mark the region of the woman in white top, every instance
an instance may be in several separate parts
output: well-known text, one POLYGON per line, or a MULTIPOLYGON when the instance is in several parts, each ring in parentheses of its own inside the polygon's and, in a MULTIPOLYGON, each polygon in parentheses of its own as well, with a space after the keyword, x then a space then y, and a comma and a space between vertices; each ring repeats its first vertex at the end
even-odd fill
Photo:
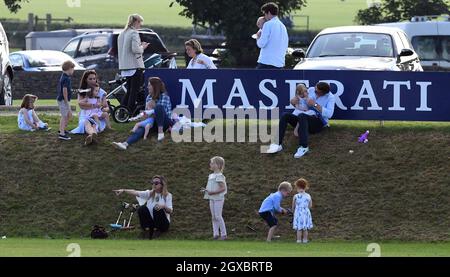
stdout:
POLYGON ((116 195, 119 195, 124 192, 131 195, 135 196, 141 206, 138 210, 139 220, 144 233, 144 238, 152 239, 155 228, 158 233, 160 233, 168 231, 170 223, 170 215, 173 211, 172 198, 172 194, 168 192, 167 186, 167 182, 164 176, 156 175, 152 178, 152 190, 140 191, 129 189, 123 189, 115 190, 116 195))
POLYGON ((206 56, 208 55, 203 54, 203 50, 200 43, 195 39, 191 39, 187 41, 186 40, 185 45, 186 53, 191 59, 187 67, 187 69, 217 69, 210 57, 206 56))

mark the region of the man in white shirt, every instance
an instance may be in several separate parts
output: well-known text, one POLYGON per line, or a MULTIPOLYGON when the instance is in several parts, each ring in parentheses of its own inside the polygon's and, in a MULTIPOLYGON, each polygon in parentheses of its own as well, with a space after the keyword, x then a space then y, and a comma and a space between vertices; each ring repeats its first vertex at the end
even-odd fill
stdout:
POLYGON ((286 27, 278 18, 278 6, 272 2, 264 4, 261 8, 261 10, 264 14, 266 21, 263 26, 262 31, 257 39, 257 46, 261 49, 258 61, 257 69, 282 69, 285 65, 285 57, 289 40, 286 27))

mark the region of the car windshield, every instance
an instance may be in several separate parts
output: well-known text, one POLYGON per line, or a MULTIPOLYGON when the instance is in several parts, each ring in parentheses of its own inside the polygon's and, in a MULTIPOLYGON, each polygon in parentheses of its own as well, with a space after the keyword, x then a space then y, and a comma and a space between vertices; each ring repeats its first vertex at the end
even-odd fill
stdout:
POLYGON ((40 52, 26 53, 25 55, 30 67, 43 67, 60 66, 67 60, 72 60, 69 56, 61 52, 60 52, 54 51, 56 52, 40 52))
POLYGON ((387 57, 393 57, 393 49, 392 40, 389 34, 369 33, 336 33, 332 34, 326 34, 319 36, 311 47, 307 56, 308 58, 340 56, 364 56, 387 57))

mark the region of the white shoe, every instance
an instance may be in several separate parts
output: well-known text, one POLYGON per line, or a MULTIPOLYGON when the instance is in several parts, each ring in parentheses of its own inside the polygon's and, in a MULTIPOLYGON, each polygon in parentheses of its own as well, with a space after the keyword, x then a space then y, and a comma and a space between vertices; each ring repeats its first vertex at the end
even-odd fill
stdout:
POLYGON ((296 243, 302 243, 302 241, 301 240, 297 240, 296 243))
POLYGON ((157 138, 158 142, 162 141, 164 138, 164 133, 158 133, 158 137, 157 138))
POLYGON ((283 149, 281 145, 277 144, 272 144, 268 147, 270 148, 265 152, 268 154, 272 154, 282 151, 282 149, 283 149))
POLYGON ((299 147, 296 153, 294 154, 294 158, 300 158, 306 154, 309 150, 309 147, 303 148, 305 147, 299 147))
POLYGON ((120 143, 114 142, 112 143, 115 148, 121 150, 127 150, 127 146, 123 143, 120 143))
POLYGON ((303 240, 303 243, 306 244, 308 243, 308 240, 303 240))

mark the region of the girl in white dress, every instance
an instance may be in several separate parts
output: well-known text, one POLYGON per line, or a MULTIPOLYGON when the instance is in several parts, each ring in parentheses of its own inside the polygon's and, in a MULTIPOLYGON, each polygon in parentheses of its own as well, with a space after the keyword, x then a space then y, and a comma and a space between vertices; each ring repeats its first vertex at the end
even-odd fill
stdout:
POLYGON ((38 117, 34 109, 35 108, 34 104, 38 97, 34 95, 30 94, 26 94, 23 98, 20 110, 18 116, 18 127, 20 130, 27 131, 43 130, 48 131, 50 130, 47 123, 42 122, 38 117))
POLYGON ((298 193, 293 197, 292 210, 294 215, 293 224, 293 229, 297 231, 297 243, 308 243, 308 230, 313 228, 312 218, 310 210, 312 206, 312 198, 308 193, 304 192, 309 188, 309 184, 307 180, 300 178, 295 183, 296 188, 298 193), (301 238, 303 233, 303 239, 301 238))

